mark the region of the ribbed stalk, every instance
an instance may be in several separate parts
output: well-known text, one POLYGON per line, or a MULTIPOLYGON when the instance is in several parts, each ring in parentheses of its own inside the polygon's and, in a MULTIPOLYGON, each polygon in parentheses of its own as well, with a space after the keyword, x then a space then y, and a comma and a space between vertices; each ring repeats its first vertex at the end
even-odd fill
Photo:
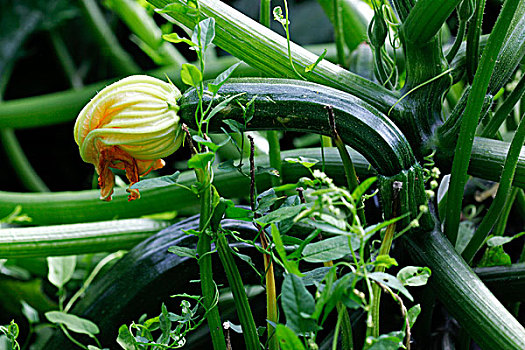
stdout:
POLYGON ((241 276, 232 255, 226 238, 223 233, 219 233, 216 240, 217 250, 223 266, 225 270, 225 273, 234 297, 234 301, 236 308, 236 312, 240 321, 245 342, 246 349, 252 350, 256 350, 260 348, 260 344, 255 323, 244 287, 241 276))
POLYGON ((492 72, 496 62, 493 58, 496 57, 499 52, 508 29, 511 23, 514 12, 518 5, 519 0, 507 0, 499 17, 485 49, 478 69, 476 73, 463 118, 452 167, 450 186, 448 193, 448 197, 445 227, 445 231, 451 242, 455 243, 459 224, 459 216, 462 204, 464 186, 467 179, 466 174, 471 155, 473 140, 479 117, 492 72))
POLYGON ((3 228, 0 232, 0 259, 39 257, 85 254, 100 252, 107 252, 124 249, 129 249, 141 241, 164 228, 169 226, 170 222, 148 219, 129 219, 125 220, 116 220, 91 223, 21 228, 3 228))

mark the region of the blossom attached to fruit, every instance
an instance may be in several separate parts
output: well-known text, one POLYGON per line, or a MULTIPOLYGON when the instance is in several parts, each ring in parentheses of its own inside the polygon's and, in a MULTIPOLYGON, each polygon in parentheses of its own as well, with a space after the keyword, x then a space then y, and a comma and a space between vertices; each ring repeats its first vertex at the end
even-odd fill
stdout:
MULTIPOLYGON (((77 118, 74 130, 74 136, 83 160, 94 165, 99 176, 98 181, 101 188, 101 200, 111 200, 115 178, 111 168, 125 170, 130 186, 139 181, 139 177, 164 166, 162 158, 171 154, 179 148, 184 136, 179 121, 177 99, 181 96, 180 92, 174 85, 149 76, 138 75, 125 78, 108 86, 98 93, 82 110, 77 118)), ((139 190, 128 188, 130 201, 140 197, 139 190)))

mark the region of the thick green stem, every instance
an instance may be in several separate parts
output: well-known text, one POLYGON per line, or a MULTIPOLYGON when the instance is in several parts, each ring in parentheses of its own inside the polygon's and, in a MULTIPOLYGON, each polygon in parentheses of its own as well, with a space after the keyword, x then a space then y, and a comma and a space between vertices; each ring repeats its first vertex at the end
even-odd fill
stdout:
MULTIPOLYGON (((377 338, 380 334, 379 322, 380 314, 381 287, 377 284, 372 285, 373 299, 373 304, 369 307, 371 308, 370 312, 372 316, 372 327, 367 329, 367 334, 377 338)), ((379 256, 384 255, 388 255, 391 247, 395 231, 396 225, 395 223, 388 226, 386 230, 385 235, 381 244, 378 254, 379 256)), ((384 272, 386 267, 382 266, 377 266, 374 271, 377 272, 384 272)))
POLYGON ((508 29, 512 20, 514 12, 518 5, 519 0, 509 0, 505 4, 499 17, 485 49, 478 69, 477 70, 464 114, 452 167, 452 171, 448 197, 445 227, 445 231, 451 242, 455 243, 459 224, 459 219, 462 203, 464 186, 467 179, 466 174, 471 155, 473 140, 479 117, 492 72, 496 62, 495 57, 497 57, 508 29))
POLYGON ((415 44, 424 44, 431 40, 438 32, 454 9, 462 0, 443 0, 439 1, 431 0, 419 0, 412 9, 403 25, 403 30, 406 40, 415 44))
POLYGON ((340 5, 341 0, 333 0, 333 13, 334 19, 333 23, 334 27, 335 39, 337 50, 337 56, 339 65, 345 66, 345 55, 344 38, 343 27, 342 12, 342 8, 340 5))
POLYGON ((228 242, 223 233, 219 233, 217 237, 217 250, 223 266, 224 267, 226 276, 233 294, 237 314, 241 323, 246 349, 253 350, 258 350, 260 345, 255 322, 250 307, 242 279, 229 247, 228 242))
POLYGON ((200 171, 196 171, 197 178, 203 187, 199 193, 201 209, 200 208, 199 228, 200 232, 197 247, 198 261, 199 265, 201 286, 204 306, 206 311, 206 317, 208 324, 213 345, 215 350, 226 349, 226 342, 222 328, 222 324, 218 308, 218 289, 213 279, 211 249, 211 238, 208 231, 207 226, 211 214, 212 206, 211 200, 212 188, 210 183, 211 177, 211 169, 208 165, 207 169, 200 169, 200 171))
POLYGON ((452 47, 449 50, 446 55, 446 58, 449 63, 452 62, 452 61, 458 52, 461 45, 466 32, 466 23, 465 21, 461 21, 459 25, 458 32, 452 47))
POLYGON ((516 167, 522 146, 525 140, 525 113, 524 113, 512 140, 510 147, 501 176, 500 182, 497 194, 492 203, 487 213, 478 227, 476 231, 463 252, 463 256, 467 262, 471 261, 476 253, 482 245, 501 213, 501 209, 509 195, 511 190, 511 186, 515 172, 516 167))
POLYGON ((468 82, 472 84, 474 79, 475 74, 477 69, 480 53, 479 42, 482 30, 482 23, 484 11, 486 0, 476 0, 476 7, 475 12, 468 25, 466 53, 466 70, 468 82))
POLYGON ((99 43, 101 48, 101 52, 107 53, 114 69, 119 75, 127 75, 140 72, 140 67, 136 65, 131 57, 127 52, 123 50, 113 32, 109 27, 104 18, 104 17, 95 0, 81 0, 80 3, 82 9, 86 16, 84 16, 88 21, 95 36, 99 43))

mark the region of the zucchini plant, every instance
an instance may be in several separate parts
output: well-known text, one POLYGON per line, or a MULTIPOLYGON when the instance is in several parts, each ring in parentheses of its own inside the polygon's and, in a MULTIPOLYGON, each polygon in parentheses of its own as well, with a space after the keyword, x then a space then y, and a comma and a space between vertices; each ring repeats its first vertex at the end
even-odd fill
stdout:
MULTIPOLYGON (((500 279, 519 287, 520 265, 487 271, 495 258, 505 256, 502 246, 517 237, 503 237, 512 205, 523 213, 524 163, 520 156, 525 137, 525 122, 515 121, 514 112, 522 113, 525 84, 520 71, 525 53, 525 0, 505 0, 490 33, 481 35, 485 0, 391 0, 318 0, 334 26, 336 63, 331 63, 326 50, 319 56, 292 42, 289 4, 261 0, 259 23, 219 0, 148 0, 152 9, 192 32, 188 38, 179 31, 164 35, 136 1, 109 1, 138 40, 143 51, 158 64, 177 66, 167 82, 141 75, 128 77, 101 90, 82 110, 75 125, 75 136, 82 158, 96 167, 103 203, 95 190, 29 194, 1 192, 0 216, 12 223, 25 214, 41 227, 0 229, 0 258, 46 257, 128 249, 153 232, 161 231, 137 245, 94 284, 94 277, 114 256, 101 264, 64 307, 72 273, 69 258, 49 258, 49 281, 58 288, 58 309, 44 314, 58 329, 46 345, 50 350, 72 344, 88 349, 112 347, 115 341, 124 349, 160 349, 201 345, 204 338, 215 349, 231 348, 232 329, 242 334, 243 346, 250 349, 379 348, 428 347, 429 330, 412 330, 415 322, 431 322, 435 297, 462 328, 456 344, 474 342, 485 349, 525 349, 525 327, 518 321, 519 303, 511 313, 486 285, 500 279), (464 224, 465 186, 471 176, 499 183, 496 196, 466 238, 464 224), (166 164, 161 160, 184 145, 189 147, 188 172, 140 179, 166 164), (279 133, 320 135, 322 149, 280 151, 279 133), (172 210, 200 213, 165 230, 168 222, 148 219, 105 221, 117 217, 123 219, 172 210), (382 309, 389 294, 397 305, 402 319, 389 334, 383 331, 382 309), (157 307, 171 293, 181 300, 181 315, 169 311, 163 303, 159 317, 137 319, 150 306, 157 307), (268 132, 269 159, 256 158, 252 132, 268 132), (406 266, 394 276, 394 250, 403 250, 418 267, 406 266), (422 305, 404 306, 415 299, 405 287, 426 284, 422 305), (167 42, 188 46, 197 59, 193 66, 167 42), (113 169, 123 170, 131 185, 113 189, 116 181, 113 169), (243 62, 213 57, 212 43, 243 62), (229 141, 241 158, 232 162, 222 155, 229 141), (247 292, 246 285, 263 285, 264 300, 247 292), (285 32, 284 37, 269 29, 270 12, 285 32), (450 39, 448 18, 457 19, 457 37, 450 39), (234 317, 224 311, 227 293, 232 294, 234 317), (191 334, 206 322, 209 327, 200 340, 191 334), (243 199, 250 207, 241 206, 231 199, 243 199), (71 331, 89 336, 79 340, 71 331), (364 38, 368 44, 355 47, 364 38)), ((0 125, 5 145, 17 146, 11 130, 52 124, 71 119, 103 83, 80 86, 69 92, 0 103, 0 125)), ((135 63, 108 37, 91 1, 82 1, 85 14, 100 33, 101 45, 111 45, 114 63, 126 76, 138 73, 135 63)), ((42 188, 37 175, 26 169, 21 172, 34 189, 42 188)), ((16 336, 8 336, 14 349, 16 336)), ((162 78, 164 71, 149 74, 162 78)))

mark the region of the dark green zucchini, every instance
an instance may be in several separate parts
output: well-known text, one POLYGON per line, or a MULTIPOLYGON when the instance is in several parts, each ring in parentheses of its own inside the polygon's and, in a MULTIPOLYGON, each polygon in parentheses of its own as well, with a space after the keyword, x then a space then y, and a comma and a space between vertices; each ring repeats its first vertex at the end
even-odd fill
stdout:
MULTIPOLYGON (((335 111, 337 129, 343 141, 357 150, 377 169, 380 179, 380 191, 385 217, 392 215, 392 202, 395 196, 401 197, 401 213, 419 208, 419 204, 427 204, 420 167, 414 157, 406 139, 388 119, 362 101, 340 91, 314 84, 299 81, 246 79, 248 80, 234 80, 221 88, 221 96, 212 102, 217 104, 229 96, 243 93, 240 102, 255 99, 255 115, 247 125, 248 130, 258 130, 271 129, 303 131, 329 135, 330 131, 324 106, 331 105, 335 111), (396 181, 402 182, 402 192, 394 194, 393 186, 396 181)), ((423 224, 419 230, 414 230, 404 236, 410 254, 423 266, 427 266, 433 271, 432 284, 439 298, 452 315, 464 326, 479 345, 487 349, 525 349, 525 330, 494 296, 458 254, 440 230, 440 225, 434 217, 421 219, 423 224), (434 230, 428 227, 436 221, 434 230)), ((198 102, 197 92, 192 89, 185 93, 180 100, 180 118, 190 126, 195 126, 194 115, 198 102)), ((234 119, 242 123, 242 109, 233 103, 213 118, 210 125, 210 132, 218 131, 224 119, 234 119)), ((429 216, 435 211, 430 204, 429 216)), ((211 102, 208 94, 205 102, 211 102)))
MULTIPOLYGON (((74 307, 71 312, 97 323, 101 332, 98 337, 102 344, 112 349, 116 348, 116 339, 119 327, 123 324, 129 324, 133 321, 137 321, 142 314, 147 313, 150 318, 160 313, 160 304, 165 303, 169 310, 180 311, 180 299, 171 299, 170 295, 186 293, 191 294, 200 294, 200 283, 188 283, 192 280, 198 279, 197 261, 187 257, 180 257, 174 254, 168 253, 168 248, 174 245, 196 248, 197 237, 183 232, 192 229, 198 229, 199 216, 194 216, 161 231, 142 242, 131 250, 87 290, 84 296, 74 307)), ((251 223, 232 220, 223 220, 222 225, 225 229, 235 230, 254 237, 257 231, 251 223)), ((73 344, 58 330, 44 348, 51 350, 72 348, 73 344)), ((246 264, 238 264, 242 270, 244 284, 260 284, 259 276, 246 264)), ((226 276, 221 270, 222 266, 219 261, 217 254, 213 254, 215 282, 220 286, 227 285, 226 276)), ((254 257, 260 253, 248 245, 236 245, 242 254, 252 254, 254 264, 260 263, 259 270, 263 272, 262 260, 254 257)), ((204 349, 209 347, 206 337, 201 337, 199 341, 205 341, 204 344, 188 340, 187 348, 204 349)), ((264 311, 257 322, 264 324, 264 311)), ((233 315, 223 315, 233 321, 237 317, 233 315)), ((265 303, 261 301, 252 307, 257 308, 259 304, 264 307, 265 303)), ((242 336, 238 341, 242 341, 242 336)))

